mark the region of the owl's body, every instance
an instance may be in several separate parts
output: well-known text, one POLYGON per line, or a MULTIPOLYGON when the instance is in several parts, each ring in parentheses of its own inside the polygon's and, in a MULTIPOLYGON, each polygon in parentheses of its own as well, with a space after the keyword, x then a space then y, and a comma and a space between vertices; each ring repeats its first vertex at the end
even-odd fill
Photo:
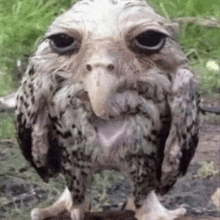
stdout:
MULTIPOLYGON (((35 168, 41 177, 46 181, 58 173, 63 173, 66 179, 69 192, 65 191, 64 195, 68 195, 68 204, 66 208, 70 211, 72 219, 81 220, 86 188, 90 184, 92 173, 107 169, 115 169, 127 176, 130 181, 133 191, 133 204, 126 206, 135 210, 139 219, 159 220, 161 216, 167 219, 174 219, 186 212, 181 208, 173 211, 166 210, 159 203, 154 192, 166 193, 176 181, 177 177, 185 173, 196 148, 198 140, 199 114, 198 98, 193 74, 185 66, 186 60, 177 43, 173 40, 171 27, 143 1, 86 0, 78 3, 65 13, 56 19, 49 29, 34 56, 30 59, 30 63, 19 91, 16 110, 18 135, 22 152, 35 168)), ((44 214, 47 210, 32 212, 32 219, 41 219, 50 214, 44 214)), ((65 200, 63 195, 61 203, 65 200)))

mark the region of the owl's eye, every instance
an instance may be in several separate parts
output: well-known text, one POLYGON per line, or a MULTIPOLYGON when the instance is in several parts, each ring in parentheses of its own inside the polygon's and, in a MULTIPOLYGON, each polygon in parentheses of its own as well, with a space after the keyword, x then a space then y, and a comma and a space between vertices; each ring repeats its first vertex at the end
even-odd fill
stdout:
POLYGON ((73 37, 63 33, 59 33, 61 34, 57 34, 49 36, 48 39, 50 39, 50 46, 53 51, 60 54, 70 53, 75 52, 78 48, 79 50, 80 44, 79 40, 78 40, 73 37))
POLYGON ((166 35, 162 33, 151 30, 149 31, 147 31, 139 35, 135 38, 133 43, 136 48, 141 50, 144 52, 151 52, 160 50, 164 46, 166 39, 166 35))

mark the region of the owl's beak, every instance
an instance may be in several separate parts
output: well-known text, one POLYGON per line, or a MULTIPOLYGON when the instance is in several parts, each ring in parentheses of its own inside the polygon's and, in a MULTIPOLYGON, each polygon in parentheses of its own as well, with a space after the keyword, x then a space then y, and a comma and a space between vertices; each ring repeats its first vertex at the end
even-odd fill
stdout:
POLYGON ((88 74, 85 81, 84 82, 85 89, 88 93, 93 110, 96 115, 97 116, 101 118, 106 119, 108 118, 108 114, 107 110, 108 102, 109 97, 113 94, 117 86, 117 82, 118 80, 114 73, 108 71, 103 68, 99 67, 92 71, 88 74))

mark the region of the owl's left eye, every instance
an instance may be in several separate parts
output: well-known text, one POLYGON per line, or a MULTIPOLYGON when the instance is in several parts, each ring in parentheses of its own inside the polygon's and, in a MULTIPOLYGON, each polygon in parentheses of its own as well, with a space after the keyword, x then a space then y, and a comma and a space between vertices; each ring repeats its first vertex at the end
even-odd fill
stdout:
POLYGON ((134 46, 138 49, 144 52, 152 51, 156 51, 160 50, 164 46, 166 39, 166 35, 162 33, 156 31, 150 30, 149 30, 137 36, 133 41, 134 46))
POLYGON ((76 39, 73 37, 63 33, 58 33, 60 34, 55 34, 48 37, 49 40, 50 38, 50 42, 49 42, 51 49, 55 52, 60 53, 58 54, 63 54, 73 52, 80 48, 80 43, 78 39, 76 39))

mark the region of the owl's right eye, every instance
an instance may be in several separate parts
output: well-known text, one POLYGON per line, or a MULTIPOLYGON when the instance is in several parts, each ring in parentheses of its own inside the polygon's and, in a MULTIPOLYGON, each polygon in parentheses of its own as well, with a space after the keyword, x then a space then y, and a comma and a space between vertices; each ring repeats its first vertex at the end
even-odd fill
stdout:
POLYGON ((59 54, 63 54, 72 53, 79 49, 80 45, 80 41, 77 39, 73 37, 63 33, 58 33, 60 34, 55 34, 48 37, 49 40, 50 38, 50 42, 49 42, 51 49, 55 52, 59 54))
POLYGON ((149 30, 139 35, 134 39, 133 44, 136 48, 144 52, 154 52, 158 51, 163 48, 164 45, 166 41, 166 37, 168 37, 163 33, 158 32, 153 30, 149 30))

